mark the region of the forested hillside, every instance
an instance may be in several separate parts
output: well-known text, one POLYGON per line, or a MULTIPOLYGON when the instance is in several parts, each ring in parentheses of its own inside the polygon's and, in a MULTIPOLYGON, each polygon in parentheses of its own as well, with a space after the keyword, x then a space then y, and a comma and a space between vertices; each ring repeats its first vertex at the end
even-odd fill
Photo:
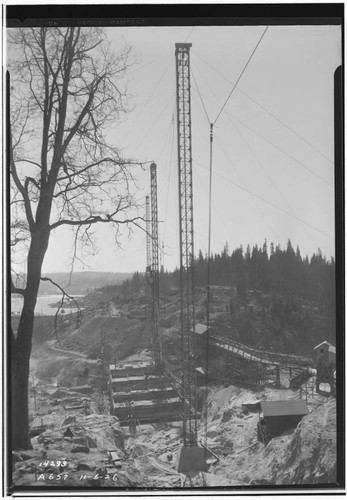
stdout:
MULTIPOLYGON (((275 295, 281 295, 293 298, 300 298, 316 302, 321 311, 335 313, 335 263, 333 258, 327 260, 319 250, 310 257, 302 257, 298 246, 295 251, 289 239, 286 249, 281 249, 279 245, 275 247, 272 242, 269 249, 266 240, 262 247, 255 246, 251 249, 249 244, 245 252, 241 246, 229 254, 227 244, 220 254, 212 255, 210 262, 210 275, 211 285, 235 287, 237 294, 241 299, 246 297, 247 290, 256 290, 275 295)), ((208 260, 200 250, 198 258, 194 262, 194 278, 196 286, 206 286, 208 260)), ((125 296, 137 290, 146 283, 144 274, 135 273, 132 278, 123 282, 119 289, 125 296)), ((161 272, 160 282, 163 289, 170 287, 179 287, 179 270, 177 269, 171 273, 161 272)))
MULTIPOLYGON (((266 240, 262 247, 247 247, 246 252, 241 246, 230 254, 226 245, 220 254, 213 255, 210 261, 211 291, 210 298, 210 320, 216 332, 225 336, 234 338, 246 344, 286 352, 307 352, 324 339, 336 343, 335 310, 335 263, 333 259, 327 260, 319 250, 310 257, 302 257, 298 247, 294 250, 289 240, 285 250, 271 244, 269 249, 266 240)), ((206 297, 208 259, 200 252, 198 257, 194 262, 194 277, 196 288, 196 318, 198 322, 206 321, 207 302, 206 297)), ((145 274, 136 273, 117 287, 108 286, 103 289, 110 299, 121 304, 131 301, 141 292, 145 291, 145 274)), ((161 314, 168 327, 171 320, 166 317, 166 301, 179 287, 179 269, 170 273, 161 271, 160 275, 161 301, 161 314)))

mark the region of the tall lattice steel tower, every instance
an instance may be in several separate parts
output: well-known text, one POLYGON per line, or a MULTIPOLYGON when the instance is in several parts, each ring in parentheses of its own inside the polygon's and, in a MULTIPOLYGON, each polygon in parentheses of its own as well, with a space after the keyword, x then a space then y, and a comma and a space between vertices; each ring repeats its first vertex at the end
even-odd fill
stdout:
POLYGON ((190 43, 176 43, 176 80, 177 102, 178 159, 179 199, 180 266, 181 331, 182 359, 182 367, 183 425, 183 438, 185 447, 197 446, 197 414, 195 348, 195 316, 193 262, 194 256, 193 219, 192 152, 191 119, 190 72, 190 43))
POLYGON ((152 255, 152 259, 150 276, 151 292, 151 306, 152 328, 153 349, 155 362, 157 366, 161 363, 161 355, 158 329, 159 331, 159 265, 158 216, 157 189, 157 165, 153 162, 150 167, 151 191, 151 225, 152 255))
POLYGON ((150 321, 151 319, 151 293, 152 295, 151 286, 151 227, 150 202, 150 198, 147 194, 145 201, 145 207, 146 229, 146 288, 145 292, 146 296, 146 312, 147 320, 150 321))
POLYGON ((146 216, 146 271, 149 271, 151 266, 151 227, 150 202, 150 198, 147 194, 145 203, 146 211, 145 218, 146 216))

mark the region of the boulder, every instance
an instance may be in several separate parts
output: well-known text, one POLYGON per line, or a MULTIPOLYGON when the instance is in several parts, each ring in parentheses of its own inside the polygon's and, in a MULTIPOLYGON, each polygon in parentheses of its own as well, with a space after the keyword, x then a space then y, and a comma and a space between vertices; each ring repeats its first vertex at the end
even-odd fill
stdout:
POLYGON ((83 470, 94 471, 96 468, 96 466, 94 466, 81 462, 77 464, 76 470, 78 471, 83 470))
POLYGON ((67 416, 64 420, 61 426, 64 427, 62 426, 68 425, 76 421, 76 417, 72 415, 71 416, 67 416))
POLYGON ((22 461, 23 461, 23 459, 20 453, 15 451, 12 451, 12 464, 22 461))
POLYGON ((74 444, 86 446, 87 444, 86 439, 83 437, 77 437, 72 439, 72 443, 74 444))
POLYGON ((38 427, 32 427, 34 428, 30 429, 29 434, 30 437, 34 437, 39 435, 45 432, 46 430, 46 426, 40 426, 38 427))
POLYGON ((70 392, 64 389, 58 389, 50 396, 57 399, 67 396, 69 393, 70 392))
POLYGON ((205 433, 207 437, 212 439, 218 436, 219 433, 218 432, 216 428, 217 427, 213 427, 205 433))
POLYGON ((30 460, 30 459, 35 457, 37 454, 36 450, 31 451, 33 452, 21 452, 21 456, 22 460, 30 460))
POLYGON ((97 448, 97 440, 96 438, 94 439, 88 435, 85 436, 86 445, 90 448, 97 448))
POLYGON ((232 418, 233 414, 233 410, 229 409, 223 412, 221 421, 223 422, 227 422, 232 418))
POLYGON ((44 432, 40 433, 40 434, 37 440, 38 440, 39 443, 41 443, 48 439, 53 439, 51 438, 57 437, 56 433, 50 430, 45 430, 44 432))
POLYGON ((88 446, 84 446, 82 445, 80 446, 74 446, 71 450, 72 453, 80 453, 78 452, 85 453, 89 453, 90 450, 88 446))

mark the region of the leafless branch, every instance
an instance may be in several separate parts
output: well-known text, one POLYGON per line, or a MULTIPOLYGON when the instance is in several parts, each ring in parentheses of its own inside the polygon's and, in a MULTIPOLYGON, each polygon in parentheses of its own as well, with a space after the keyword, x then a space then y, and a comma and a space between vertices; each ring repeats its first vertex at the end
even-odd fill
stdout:
POLYGON ((100 222, 104 223, 108 223, 113 222, 117 224, 128 224, 135 223, 139 220, 144 220, 143 217, 138 216, 130 219, 122 220, 113 219, 113 216, 109 215, 104 218, 100 216, 91 216, 84 220, 61 220, 55 223, 50 226, 50 230, 56 229, 58 227, 62 225, 81 226, 94 224, 100 222))
POLYGON ((12 275, 11 277, 11 294, 16 294, 24 296, 25 295, 26 289, 20 288, 15 286, 13 282, 12 275))
MULTIPOLYGON (((62 296, 61 302, 55 314, 54 327, 57 336, 57 328, 58 315, 64 304, 65 297, 73 301, 76 306, 78 310, 77 317, 77 326, 79 326, 79 319, 81 312, 81 310, 78 304, 75 299, 71 296, 61 287, 50 278, 46 277, 40 277, 41 281, 47 281, 54 285, 55 286, 61 291, 63 295, 62 296)), ((58 342, 59 338, 57 337, 58 342)))

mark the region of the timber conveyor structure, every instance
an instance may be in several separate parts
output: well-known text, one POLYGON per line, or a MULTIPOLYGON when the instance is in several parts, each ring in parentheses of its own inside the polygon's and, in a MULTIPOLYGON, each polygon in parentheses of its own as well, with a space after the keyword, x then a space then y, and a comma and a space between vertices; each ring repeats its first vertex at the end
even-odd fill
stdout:
POLYGON ((230 339, 216 335, 210 335, 209 340, 211 346, 219 347, 225 351, 228 351, 236 355, 252 361, 259 362, 266 364, 278 364, 284 366, 302 367, 304 368, 313 367, 314 364, 310 356, 303 356, 286 354, 252 348, 252 347, 246 345, 230 339))
POLYGON ((196 324, 197 338, 197 357, 201 359, 208 357, 210 368, 207 374, 203 367, 198 369, 201 383, 205 385, 214 379, 223 379, 230 382, 252 385, 265 384, 272 381, 279 388, 281 384, 281 376, 289 380, 289 387, 294 387, 300 382, 304 382, 315 373, 313 369, 315 364, 310 356, 279 353, 250 347, 232 339, 215 334, 206 325, 196 324), (218 356, 212 353, 218 351, 218 356))

